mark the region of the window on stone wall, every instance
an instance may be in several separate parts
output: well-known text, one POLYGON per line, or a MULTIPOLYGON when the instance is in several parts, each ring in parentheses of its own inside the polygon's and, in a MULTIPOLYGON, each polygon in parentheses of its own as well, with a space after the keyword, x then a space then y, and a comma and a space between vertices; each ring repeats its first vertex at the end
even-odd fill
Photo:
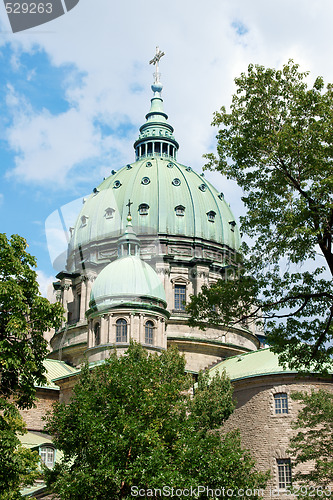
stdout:
POLYGON ((116 342, 119 343, 126 343, 127 341, 127 322, 125 319, 121 318, 116 321, 116 342))
POLYGON ((94 327, 95 344, 95 345, 99 345, 100 343, 100 324, 98 323, 96 323, 94 327))
POLYGON ((175 289, 174 300, 175 310, 181 311, 185 311, 186 297, 186 285, 181 285, 177 284, 175 285, 175 289))
POLYGON ((43 446, 39 448, 40 459, 42 464, 49 468, 53 468, 55 460, 55 450, 53 447, 49 446, 43 446))
POLYGON ((290 486, 292 482, 291 469, 291 462, 289 458, 287 459, 277 459, 278 475, 278 486, 280 489, 284 489, 288 486, 290 486))
POLYGON ((288 414, 288 397, 286 393, 278 393, 274 395, 275 413, 276 414, 288 414))
POLYGON ((150 320, 145 323, 145 343, 148 344, 152 345, 153 343, 153 337, 154 323, 150 320))

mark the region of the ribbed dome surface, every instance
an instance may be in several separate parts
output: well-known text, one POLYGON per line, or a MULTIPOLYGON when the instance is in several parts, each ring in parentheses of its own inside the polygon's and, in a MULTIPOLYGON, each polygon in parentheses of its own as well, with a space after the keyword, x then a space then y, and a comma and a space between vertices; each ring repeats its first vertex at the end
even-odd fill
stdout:
POLYGON ((158 276, 151 266, 144 262, 137 256, 128 256, 117 259, 108 265, 100 272, 93 285, 90 298, 91 305, 95 304, 104 308, 108 305, 113 305, 118 304, 123 301, 132 300, 136 298, 152 298, 166 303, 166 298, 163 286, 158 276))
POLYGON ((74 249, 92 242, 119 236, 124 229, 128 210, 126 206, 129 199, 134 203, 131 208, 133 220, 133 225, 137 234, 154 234, 183 235, 188 237, 199 238, 228 245, 232 249, 238 250, 240 241, 238 228, 235 224, 233 215, 223 196, 204 178, 191 169, 173 160, 157 157, 141 159, 122 168, 102 182, 95 192, 85 202, 77 220, 70 243, 70 249, 74 249), (147 205, 146 214, 140 214, 140 208, 143 204, 147 205), (179 215, 175 209, 179 206, 183 207, 183 214, 179 215))

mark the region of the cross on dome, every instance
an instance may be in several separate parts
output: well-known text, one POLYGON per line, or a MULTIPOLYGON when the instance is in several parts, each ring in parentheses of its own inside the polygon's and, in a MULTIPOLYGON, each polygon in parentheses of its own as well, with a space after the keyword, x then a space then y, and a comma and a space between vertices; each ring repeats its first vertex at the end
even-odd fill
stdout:
POLYGON ((131 217, 131 205, 133 205, 133 202, 130 201, 130 198, 128 202, 126 205, 128 208, 128 216, 131 217))
POLYGON ((161 83, 160 82, 159 63, 160 59, 165 55, 165 52, 160 51, 158 45, 156 48, 156 53, 154 57, 149 63, 150 64, 155 64, 155 74, 154 72, 155 79, 154 83, 157 84, 161 83))

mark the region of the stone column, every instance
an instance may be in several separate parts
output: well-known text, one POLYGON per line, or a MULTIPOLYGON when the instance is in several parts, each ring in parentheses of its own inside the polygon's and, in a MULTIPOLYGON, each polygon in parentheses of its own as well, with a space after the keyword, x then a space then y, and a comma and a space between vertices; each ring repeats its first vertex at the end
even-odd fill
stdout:
POLYGON ((85 296, 84 315, 89 308, 90 295, 93 283, 96 278, 97 274, 93 272, 89 272, 88 274, 87 272, 86 283, 86 292, 85 296))
POLYGON ((85 277, 83 277, 81 283, 80 305, 80 311, 79 322, 83 322, 85 318, 85 313, 86 311, 85 306, 86 300, 87 286, 85 277))
POLYGON ((100 343, 101 345, 105 345, 107 342, 108 327, 107 322, 107 315, 105 315, 100 318, 100 343))
POLYGON ((115 341, 116 340, 112 338, 112 329, 113 315, 112 313, 108 315, 108 327, 107 338, 107 342, 108 344, 115 341))

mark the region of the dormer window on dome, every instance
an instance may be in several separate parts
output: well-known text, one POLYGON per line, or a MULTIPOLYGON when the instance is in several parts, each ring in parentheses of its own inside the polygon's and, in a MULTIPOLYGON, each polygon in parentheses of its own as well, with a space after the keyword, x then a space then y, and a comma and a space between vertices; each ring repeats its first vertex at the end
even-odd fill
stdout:
POLYGON ((81 227, 83 227, 87 225, 88 217, 89 216, 82 215, 81 218, 81 227))
POLYGON ((183 205, 179 205, 175 207, 175 212, 177 216, 184 216, 185 214, 185 207, 183 205))
POLYGON ((120 187, 122 185, 120 181, 118 180, 116 180, 113 185, 114 188, 116 189, 120 187))
POLYGON ((231 227, 231 231, 235 232, 234 231, 234 229, 236 225, 236 222, 234 221, 229 221, 229 223, 231 227))
POLYGON ((216 212, 211 210, 211 212, 210 210, 207 214, 208 220, 210 222, 215 222, 216 212))
POLYGON ((144 203, 143 203, 139 205, 139 207, 138 211, 140 215, 148 215, 149 208, 150 208, 148 204, 144 203))
POLYGON ((105 209, 105 218, 108 219, 112 219, 115 212, 115 209, 114 209, 110 207, 109 207, 105 209))

